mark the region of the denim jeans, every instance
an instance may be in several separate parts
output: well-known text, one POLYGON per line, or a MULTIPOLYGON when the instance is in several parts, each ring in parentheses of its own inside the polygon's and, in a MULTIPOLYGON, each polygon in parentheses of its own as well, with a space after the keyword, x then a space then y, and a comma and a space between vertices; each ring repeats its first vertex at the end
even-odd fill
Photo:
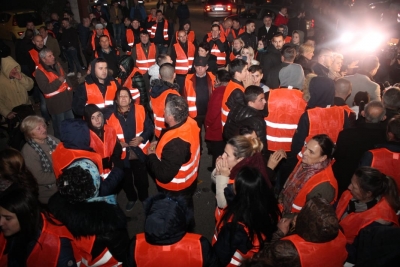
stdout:
POLYGON ((113 29, 114 33, 114 37, 117 44, 114 44, 114 46, 122 44, 121 43, 121 37, 123 24, 121 23, 119 24, 112 24, 113 29))
POLYGON ((76 67, 76 71, 78 72, 82 70, 82 66, 80 64, 78 59, 77 50, 73 47, 69 47, 69 48, 65 50, 65 55, 68 62, 68 72, 74 72, 74 66, 76 67))
POLYGON ((62 113, 56 114, 51 115, 52 119, 52 124, 54 132, 54 136, 59 139, 60 139, 60 126, 62 121, 66 119, 70 119, 74 118, 74 113, 73 115, 72 109, 62 113))
MULTIPOLYGON (((37 88, 38 90, 38 94, 40 102, 40 107, 41 115, 45 120, 47 122, 51 120, 50 115, 47 109, 47 104, 46 106, 45 98, 43 94, 39 88, 37 88)), ((34 88, 35 90, 35 87, 34 88)))

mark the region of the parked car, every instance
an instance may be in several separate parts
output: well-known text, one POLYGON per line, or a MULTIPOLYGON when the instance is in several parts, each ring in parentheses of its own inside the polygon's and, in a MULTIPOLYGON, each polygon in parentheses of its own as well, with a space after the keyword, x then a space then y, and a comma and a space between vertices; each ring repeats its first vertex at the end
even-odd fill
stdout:
POLYGON ((32 21, 37 29, 44 25, 41 17, 37 11, 31 10, 24 10, 20 10, 2 11, 0 13, 0 39, 8 40, 12 40, 14 41, 20 37, 26 30, 26 25, 27 21, 32 21))
POLYGON ((233 5, 231 1, 232 0, 208 0, 204 6, 204 16, 213 17, 224 17, 228 16, 232 14, 233 5))

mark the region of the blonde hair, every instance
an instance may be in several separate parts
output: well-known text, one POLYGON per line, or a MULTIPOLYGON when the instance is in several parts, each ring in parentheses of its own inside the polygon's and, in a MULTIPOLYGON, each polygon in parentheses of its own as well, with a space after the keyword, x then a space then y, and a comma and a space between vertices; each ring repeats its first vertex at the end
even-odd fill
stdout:
POLYGON ((247 137, 240 135, 239 135, 230 139, 227 143, 227 144, 231 145, 234 149, 234 156, 237 158, 245 158, 249 157, 262 150, 263 146, 263 145, 259 138, 255 138, 247 137))
POLYGON ((245 45, 244 41, 240 38, 237 38, 233 40, 232 44, 232 48, 233 50, 233 45, 235 41, 239 41, 241 45, 242 49, 245 45))
POLYGON ((30 140, 31 138, 31 132, 41 123, 47 128, 44 118, 41 117, 36 115, 29 115, 31 116, 27 116, 22 122, 20 128, 21 131, 24 135, 26 140, 30 140))
POLYGON ((311 96, 310 95, 309 89, 309 85, 311 81, 314 77, 317 77, 317 75, 313 73, 309 73, 305 78, 304 83, 302 90, 303 94, 303 99, 307 102, 309 101, 311 96))
POLYGON ((301 44, 299 47, 299 55, 304 55, 304 53, 314 52, 315 49, 314 46, 313 46, 309 44, 303 43, 305 44, 301 44))
POLYGON ((241 53, 242 56, 244 54, 244 50, 246 49, 249 50, 249 55, 251 58, 252 61, 254 58, 254 52, 253 48, 249 46, 250 47, 243 47, 241 53))

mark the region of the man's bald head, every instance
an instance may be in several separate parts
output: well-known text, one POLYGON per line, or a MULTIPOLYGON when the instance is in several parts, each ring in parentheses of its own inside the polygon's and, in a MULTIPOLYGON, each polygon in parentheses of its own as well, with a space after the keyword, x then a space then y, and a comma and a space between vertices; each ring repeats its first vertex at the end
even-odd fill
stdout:
POLYGON ((351 82, 345 79, 342 78, 335 81, 335 97, 339 97, 343 99, 344 100, 346 100, 351 93, 352 91, 352 86, 351 82))
POLYGON ((172 83, 174 82, 175 76, 175 69, 173 65, 169 63, 165 63, 160 66, 159 74, 160 72, 160 78, 165 81, 172 83))
POLYGON ((366 105, 362 114, 365 118, 365 121, 368 123, 378 123, 386 119, 386 111, 383 105, 380 101, 375 100, 370 102, 366 105))

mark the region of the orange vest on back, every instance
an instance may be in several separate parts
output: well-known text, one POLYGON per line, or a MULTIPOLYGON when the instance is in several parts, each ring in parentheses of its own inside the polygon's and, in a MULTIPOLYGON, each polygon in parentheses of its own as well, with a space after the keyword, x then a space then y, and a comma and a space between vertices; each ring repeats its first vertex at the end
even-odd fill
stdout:
POLYGON ((307 104, 303 99, 301 90, 281 88, 279 89, 269 90, 268 107, 269 116, 265 117, 266 127, 266 138, 268 146, 268 150, 275 151, 282 149, 289 151, 291 150, 292 138, 297 128, 300 117, 304 112, 307 104))
POLYGON ((321 108, 312 108, 307 111, 309 118, 310 125, 309 130, 309 134, 305 141, 307 142, 314 136, 318 134, 327 134, 331 138, 334 143, 336 143, 340 131, 343 130, 344 120, 344 112, 342 107, 332 106, 333 107, 321 108))
POLYGON ((85 85, 87 97, 87 101, 86 105, 89 104, 96 104, 99 108, 103 108, 106 106, 113 105, 116 91, 117 91, 117 86, 115 82, 114 81, 110 81, 110 85, 108 85, 106 91, 105 96, 104 98, 98 87, 95 83, 89 84, 85 82, 85 85))
MULTIPOLYGON (((39 67, 40 64, 39 59, 39 52, 35 49, 32 48, 32 49, 28 51, 31 57, 35 64, 35 70, 39 67)), ((32 74, 33 77, 35 77, 35 71, 32 74)))
POLYGON ((118 262, 112 255, 108 249, 106 248, 93 260, 91 252, 97 236, 91 236, 87 237, 81 237, 80 239, 76 239, 75 243, 80 253, 81 257, 79 266, 85 267, 94 266, 110 267, 119 266, 123 263, 118 262))
POLYGON ((102 160, 101 156, 97 153, 83 150, 69 149, 65 148, 62 142, 57 145, 57 146, 52 155, 52 159, 54 172, 57 179, 62 172, 62 170, 70 165, 74 161, 77 159, 81 159, 85 158, 90 160, 94 162, 97 166, 101 175, 103 173, 102 164, 102 160))
MULTIPOLYGON (((65 226, 59 225, 50 224, 42 213, 41 215, 43 222, 42 231, 39 237, 27 259, 26 264, 27 267, 35 267, 39 266, 44 267, 54 267, 58 266, 58 260, 60 252, 61 243, 59 238, 66 238, 71 240, 71 244, 73 248, 75 258, 79 258, 79 253, 78 253, 73 241, 74 240, 72 235, 65 226)), ((2 232, 0 232, 0 266, 7 266, 8 262, 8 255, 4 253, 7 241, 2 232)), ((56 221, 53 217, 52 219, 56 221)))
POLYGON ((144 75, 153 64, 155 64, 156 60, 156 49, 154 43, 150 43, 149 47, 148 56, 147 58, 146 55, 143 50, 141 43, 139 43, 135 45, 136 51, 136 65, 138 68, 141 74, 144 75))
MULTIPOLYGON (((93 30, 93 33, 91 38, 91 42, 92 50, 95 51, 97 47, 97 45, 98 45, 100 44, 96 44, 95 41, 97 35, 96 30, 93 30)), ((112 46, 113 46, 112 41, 110 37, 109 31, 105 28, 103 30, 103 35, 109 36, 108 37, 109 41, 109 45, 112 46)))
MULTIPOLYGON (((308 180, 298 192, 293 202, 291 212, 296 213, 300 212, 300 211, 307 201, 307 195, 317 186, 328 181, 335 190, 335 195, 334 199, 331 204, 336 202, 338 194, 338 186, 336 178, 334 176, 332 169, 331 164, 327 164, 329 165, 324 169, 313 176, 308 180)), ((297 170, 300 167, 301 161, 300 161, 295 168, 293 172, 297 170)), ((290 176, 287 182, 289 184, 295 176, 290 176)))
POLYGON ((221 118, 222 126, 224 126, 227 120, 228 115, 230 111, 230 109, 226 104, 227 101, 231 94, 235 89, 240 89, 243 93, 245 90, 245 88, 241 85, 235 82, 231 81, 227 84, 224 93, 222 100, 221 111, 221 118))
POLYGON ((169 94, 174 94, 179 95, 179 93, 174 89, 167 89, 157 97, 156 98, 150 97, 151 104, 153 111, 154 116, 155 134, 155 135, 158 139, 160 135, 163 128, 165 128, 164 115, 164 111, 166 99, 169 94))
POLYGON ((188 117, 186 122, 176 129, 172 129, 165 132, 157 144, 156 151, 156 155, 160 161, 161 157, 164 146, 172 140, 172 139, 179 138, 188 143, 190 143, 190 148, 191 156, 189 161, 181 166, 178 172, 175 176, 169 183, 166 184, 160 183, 156 177, 156 181, 157 185, 166 190, 173 191, 179 191, 184 189, 188 187, 197 180, 198 173, 198 169, 200 157, 200 145, 199 134, 200 130, 197 125, 196 121, 189 117, 188 117))
MULTIPOLYGON (((189 116, 194 119, 197 115, 196 98, 196 91, 194 87, 195 86, 193 80, 194 82, 196 78, 196 74, 188 74, 185 80, 185 88, 184 86, 185 92, 185 96, 187 100, 188 104, 189 112, 189 116)), ((210 72, 206 72, 207 78, 207 83, 209 79, 211 79, 212 91, 214 91, 215 86, 214 88, 215 76, 210 72)), ((210 98, 212 92, 208 92, 210 98)))
POLYGON ((347 243, 352 244, 355 238, 358 234, 360 230, 377 220, 381 219, 386 221, 391 222, 398 226, 399 226, 398 218, 395 212, 383 196, 376 205, 369 209, 363 212, 351 213, 342 219, 343 214, 346 212, 349 202, 353 197, 349 190, 346 190, 342 195, 338 203, 336 210, 336 214, 339 220, 339 223, 342 228, 347 240, 347 243))
POLYGON ((195 267, 203 267, 202 249, 200 241, 201 236, 197 234, 188 233, 180 240, 177 243, 169 245, 152 245, 146 242, 144 233, 136 234, 135 254, 136 267, 151 266, 176 267, 182 267, 186 266, 195 267))
POLYGON ((378 169, 380 171, 386 175, 392 177, 396 182, 398 190, 399 193, 400 191, 400 153, 398 153, 392 152, 385 148, 377 148, 379 149, 375 149, 368 151, 372 153, 373 157, 372 164, 371 162, 371 167, 378 169))
POLYGON ((310 267, 315 266, 334 267, 343 266, 347 258, 348 254, 346 250, 346 239, 342 232, 339 230, 338 236, 331 241, 322 243, 314 243, 306 241, 302 238, 296 234, 285 237, 280 240, 287 240, 291 241, 296 248, 298 252, 301 264, 301 266, 310 267))
MULTIPOLYGON (((193 44, 194 44, 195 40, 195 34, 193 30, 190 30, 188 34, 187 32, 187 41, 193 44)), ((179 31, 176 31, 176 41, 178 44, 178 35, 179 31)))
POLYGON ((184 75, 188 73, 188 72, 192 67, 195 53, 195 49, 194 45, 190 42, 187 42, 188 48, 187 56, 179 43, 174 44, 174 48, 177 56, 175 64, 175 73, 177 74, 184 75))
MULTIPOLYGON (((72 88, 68 86, 66 80, 64 80, 58 89, 51 93, 46 93, 48 94, 43 93, 45 98, 50 98, 56 95, 65 91, 66 90, 70 91, 72 88)), ((38 64, 40 65, 36 68, 43 72, 48 80, 48 82, 49 84, 58 79, 60 77, 55 74, 56 73, 46 71, 44 67, 40 64, 38 64)), ((57 62, 56 64, 60 66, 60 76, 65 76, 65 74, 59 63, 57 62)))
POLYGON ((135 74, 136 72, 140 72, 140 70, 138 68, 134 67, 132 71, 127 78, 124 83, 123 85, 122 82, 121 78, 118 78, 118 82, 123 86, 121 87, 127 87, 129 90, 133 99, 136 99, 140 97, 140 90, 139 92, 138 88, 134 88, 132 84, 132 78, 135 74))

